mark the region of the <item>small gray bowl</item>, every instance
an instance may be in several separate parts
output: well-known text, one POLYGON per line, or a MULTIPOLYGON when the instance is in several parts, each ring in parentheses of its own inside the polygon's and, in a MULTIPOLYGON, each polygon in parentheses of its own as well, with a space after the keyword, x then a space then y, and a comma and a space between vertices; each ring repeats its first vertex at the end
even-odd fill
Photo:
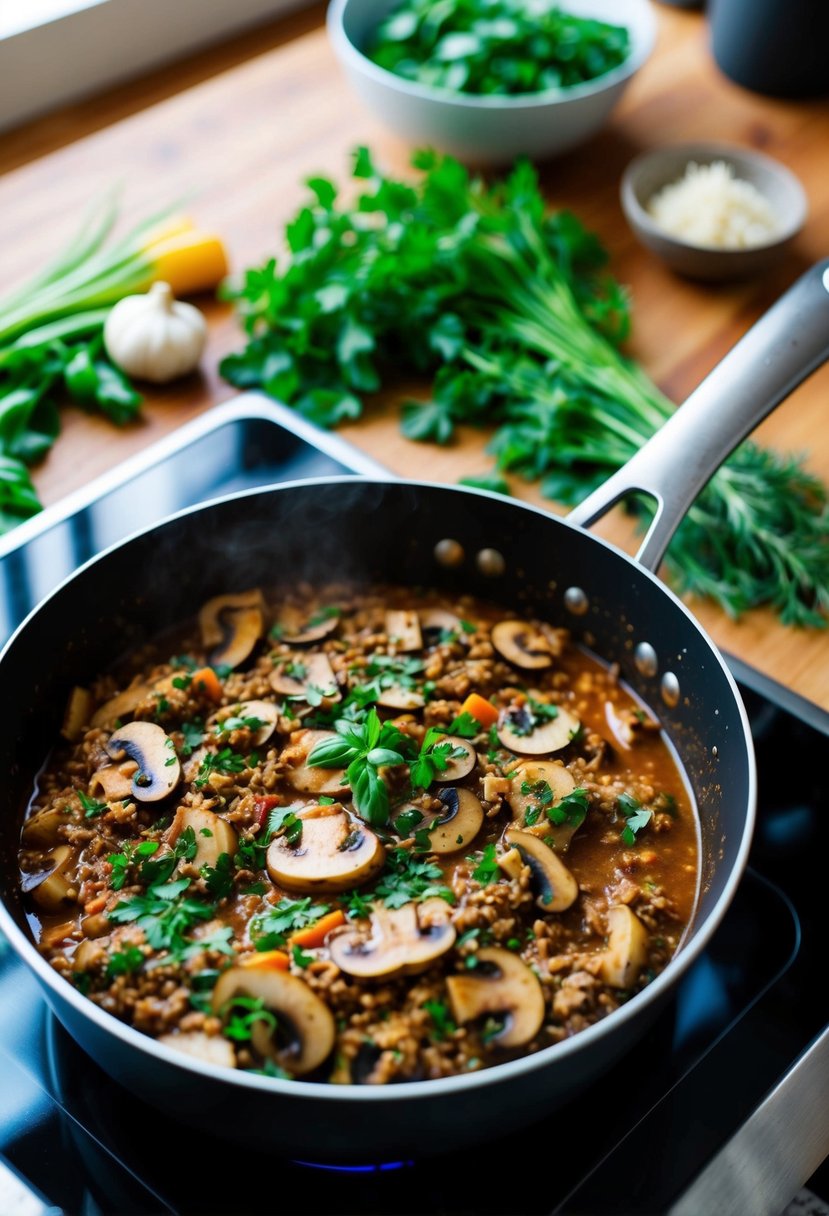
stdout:
POLYGON ((760 153, 723 143, 705 142, 670 146, 640 155, 629 164, 622 177, 621 201, 626 217, 638 239, 673 270, 688 277, 709 281, 748 277, 767 269, 782 253, 804 224, 808 209, 807 199, 799 179, 780 163, 760 153), (749 248, 729 249, 696 245, 671 234, 657 223, 646 210, 649 200, 663 187, 682 178, 690 162, 705 165, 721 160, 733 167, 736 177, 752 184, 769 202, 780 220, 780 228, 770 242, 749 248))

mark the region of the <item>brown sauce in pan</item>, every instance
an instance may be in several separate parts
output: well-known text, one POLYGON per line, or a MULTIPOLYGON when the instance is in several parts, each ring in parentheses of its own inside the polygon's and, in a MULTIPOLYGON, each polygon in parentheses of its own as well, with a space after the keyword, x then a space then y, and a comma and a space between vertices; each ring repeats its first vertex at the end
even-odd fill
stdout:
POLYGON ((491 604, 394 588, 356 592, 338 588, 267 597, 246 588, 206 605, 197 624, 160 641, 72 696, 65 731, 39 778, 23 832, 19 865, 33 931, 52 966, 100 1007, 173 1047, 226 1066, 315 1081, 373 1083, 441 1077, 477 1069, 550 1046, 608 1015, 654 978, 674 954, 692 915, 698 884, 698 824, 685 782, 655 719, 604 666, 544 621, 524 621, 491 604))

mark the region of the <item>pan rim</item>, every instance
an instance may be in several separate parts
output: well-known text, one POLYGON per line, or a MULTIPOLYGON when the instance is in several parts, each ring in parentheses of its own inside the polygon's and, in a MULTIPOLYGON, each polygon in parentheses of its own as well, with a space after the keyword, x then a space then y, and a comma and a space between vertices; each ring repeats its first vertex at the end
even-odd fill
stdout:
POLYGON ((180 510, 109 545, 69 574, 28 613, 0 650, 0 672, 6 656, 35 617, 72 582, 114 552, 144 536, 187 517, 233 501, 285 491, 331 485, 375 485, 441 491, 486 498, 519 512, 527 512, 555 525, 568 527, 616 556, 665 595, 694 628, 723 675, 734 700, 742 728, 748 780, 745 815, 733 865, 715 905, 702 920, 694 934, 652 982, 614 1012, 568 1038, 535 1053, 466 1074, 380 1086, 340 1085, 266 1077, 203 1062, 165 1045, 118 1020, 78 992, 46 962, 0 900, 0 930, 45 988, 106 1034, 166 1064, 214 1081, 306 1101, 349 1102, 426 1101, 450 1094, 507 1083, 590 1048, 592 1044, 619 1030, 667 993, 698 958, 721 923, 743 877, 755 827, 757 783, 756 762, 747 713, 735 681, 718 647, 681 599, 657 577, 619 547, 581 527, 538 506, 475 487, 395 477, 336 475, 303 479, 237 491, 180 510))

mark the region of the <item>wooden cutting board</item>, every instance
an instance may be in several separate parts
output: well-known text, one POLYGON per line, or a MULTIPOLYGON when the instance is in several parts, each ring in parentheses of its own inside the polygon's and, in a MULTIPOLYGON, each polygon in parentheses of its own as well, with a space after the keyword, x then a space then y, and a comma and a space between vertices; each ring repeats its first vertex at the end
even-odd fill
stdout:
MULTIPOLYGON (((544 168, 543 178, 550 205, 571 207, 611 250, 613 273, 632 288, 635 330, 629 351, 671 397, 680 402, 759 315, 811 263, 829 252, 829 104, 760 99, 725 80, 711 62, 704 19, 696 14, 655 6, 660 25, 656 53, 633 83, 607 129, 589 144, 544 168), (673 277, 634 241, 620 210, 617 185, 624 166, 639 151, 670 142, 706 138, 727 140, 763 150, 788 165, 803 181, 811 207, 809 222, 785 261, 765 278, 742 285, 702 286, 673 277)), ((282 227, 303 196, 302 179, 317 173, 342 178, 347 174, 350 148, 366 142, 387 168, 404 171, 408 155, 351 96, 326 41, 321 8, 315 8, 104 95, 36 121, 0 140, 1 283, 6 287, 23 278, 71 236, 89 202, 121 182, 125 223, 184 195, 201 225, 222 232, 237 270, 279 250, 282 227)), ((142 421, 122 431, 70 408, 65 414, 64 433, 34 478, 45 503, 53 501, 233 392, 216 373, 218 358, 241 343, 229 309, 206 299, 211 336, 201 375, 148 394, 142 421)), ((829 711, 829 632, 786 629, 768 611, 755 612, 734 623, 711 604, 695 602, 692 609, 724 649, 829 711)), ((399 473, 448 482, 489 468, 485 435, 469 431, 448 448, 411 444, 399 435, 393 402, 379 403, 341 433, 399 473)), ((806 452, 809 467, 829 483, 829 368, 824 368, 790 398, 758 431, 760 439, 785 451, 806 452)), ((535 489, 515 482, 516 494, 539 502, 535 489)))

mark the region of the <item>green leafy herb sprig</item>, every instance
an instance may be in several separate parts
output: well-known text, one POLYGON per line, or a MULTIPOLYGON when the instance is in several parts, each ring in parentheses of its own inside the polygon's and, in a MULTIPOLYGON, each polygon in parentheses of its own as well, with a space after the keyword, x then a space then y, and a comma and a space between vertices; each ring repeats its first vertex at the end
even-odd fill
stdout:
POLYGON ((627 28, 563 12, 553 0, 540 0, 529 6, 525 0, 453 0, 436 6, 434 0, 405 0, 380 23, 366 53, 379 66, 423 85, 474 94, 520 95, 550 89, 564 88, 595 79, 621 64, 630 52, 627 28))
POLYGON ((625 792, 617 797, 617 807, 625 818, 625 825, 620 834, 621 841, 629 847, 635 844, 639 832, 647 826, 653 817, 653 810, 644 807, 634 796, 625 792))
MULTIPOLYGON (((333 182, 318 177, 308 182, 313 197, 287 225, 288 259, 248 270, 242 283, 231 292, 250 339, 244 350, 223 360, 222 373, 238 387, 260 387, 325 427, 360 416, 363 398, 401 375, 432 377, 431 400, 404 403, 402 429, 410 439, 448 443, 459 423, 495 428, 491 448, 500 468, 540 482, 543 493, 567 506, 577 503, 637 451, 670 416, 675 407, 619 349, 630 328, 629 306, 624 290, 603 272, 607 255, 598 240, 569 212, 547 213, 535 171, 522 161, 505 180, 484 183, 451 158, 423 152, 414 156, 419 179, 405 182, 380 174, 365 148, 355 156, 356 199, 340 204, 333 182)), ((826 626, 829 603, 829 502, 826 489, 798 460, 746 442, 714 477, 685 518, 668 552, 669 570, 679 590, 713 598, 731 614, 768 604, 789 624, 826 626)))
POLYGON ((354 805, 361 817, 372 825, 381 826, 388 821, 389 811, 388 790, 379 772, 379 768, 403 765, 408 762, 404 751, 410 750, 411 742, 401 731, 390 723, 381 723, 376 710, 371 708, 363 723, 340 719, 333 726, 339 737, 320 741, 308 756, 308 766, 328 768, 346 768, 346 779, 352 791, 354 805))

